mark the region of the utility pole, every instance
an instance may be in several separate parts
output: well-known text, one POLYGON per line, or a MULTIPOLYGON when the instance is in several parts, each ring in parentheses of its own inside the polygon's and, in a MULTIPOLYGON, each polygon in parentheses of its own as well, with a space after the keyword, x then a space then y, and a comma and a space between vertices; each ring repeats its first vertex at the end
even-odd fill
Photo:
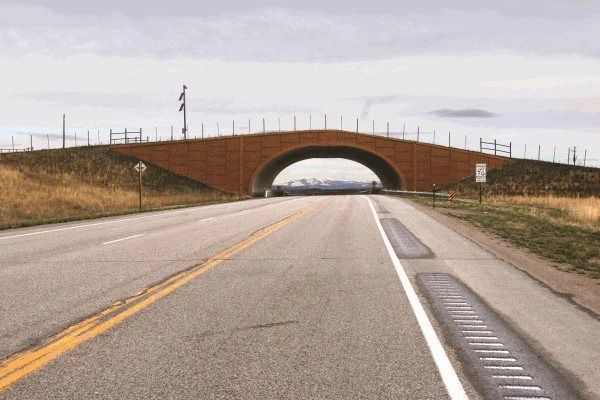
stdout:
POLYGON ((541 155, 541 145, 538 145, 538 161, 540 161, 541 155))
POLYGON ((465 135, 464 145, 464 149, 467 150, 467 135, 465 135))
POLYGON ((587 150, 588 149, 584 150, 584 157, 583 164, 584 168, 586 166, 587 150))
POLYGON ((405 137, 405 124, 403 124, 402 138, 404 141, 405 137))
POLYGON ((50 149, 50 145, 49 141, 50 143, 49 138, 49 134, 45 135, 47 136, 47 146, 48 150, 50 149))
POLYGON ((263 131, 263 135, 266 131, 265 122, 265 118, 262 119, 263 131))
POLYGON ((218 137, 220 137, 220 129, 219 122, 217 122, 217 125, 218 137))
POLYGON ((158 140, 158 130, 156 126, 155 128, 155 142, 159 141, 158 140))
POLYGON ((526 154, 527 146, 525 143, 524 148, 524 157, 522 158, 526 159, 526 154))
POLYGON ((373 119, 372 124, 372 135, 375 135, 375 131, 374 127, 375 129, 375 123, 373 119))
POLYGON ((452 133, 448 132, 448 146, 450 149, 451 145, 451 134, 452 133))
POLYGON ((63 134, 62 139, 62 148, 64 149, 66 145, 66 139, 65 122, 65 114, 63 114, 63 118, 62 133, 63 134))
POLYGON ((420 131, 420 127, 418 127, 417 134, 417 142, 419 142, 420 131))
POLYGON ((574 147, 573 150, 573 164, 575 167, 576 163, 576 147, 574 147))
POLYGON ((173 141, 173 125, 171 125, 171 141, 173 141))
POLYGON ((295 114, 293 118, 294 124, 294 131, 298 130, 297 129, 296 121, 296 117, 295 114))
POLYGON ((32 136, 31 134, 30 137, 30 151, 33 151, 32 136))
POLYGON ((90 146, 90 139, 89 134, 89 130, 88 128, 87 135, 87 145, 90 146))
POLYGON ((356 133, 360 132, 359 131, 359 120, 357 117, 356 122, 356 133))
POLYGON ((327 130, 327 116, 328 115, 324 114, 324 129, 327 130))
POLYGON ((390 138, 389 137, 389 122, 387 122, 386 135, 386 137, 390 138))
POLYGON ((187 134, 188 130, 187 127, 186 106, 186 91, 187 87, 184 83, 182 93, 180 94, 179 101, 182 102, 179 109, 180 113, 183 110, 184 125, 182 129, 182 132, 184 136, 184 140, 188 139, 187 138, 187 134))
POLYGON ((309 114, 309 130, 312 130, 312 116, 313 115, 309 114))
POLYGON ((15 149, 14 136, 11 136, 12 147, 12 151, 15 152, 15 149))
POLYGON ((202 139, 204 139, 204 123, 202 123, 201 126, 201 131, 202 139))
POLYGON ((100 139, 99 128, 97 131, 97 136, 98 144, 101 145, 100 139))
POLYGON ((340 116, 340 130, 343 130, 343 116, 340 116))
POLYGON ((553 155, 553 163, 555 163, 556 150, 556 146, 554 146, 553 155))

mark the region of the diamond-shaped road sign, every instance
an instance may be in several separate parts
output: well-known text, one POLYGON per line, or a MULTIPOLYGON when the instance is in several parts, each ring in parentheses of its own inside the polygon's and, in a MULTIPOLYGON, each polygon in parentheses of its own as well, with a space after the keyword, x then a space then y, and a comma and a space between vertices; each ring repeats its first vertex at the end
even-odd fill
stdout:
POLYGON ((134 168, 137 172, 144 172, 147 168, 145 164, 141 161, 139 161, 138 164, 135 165, 134 168))

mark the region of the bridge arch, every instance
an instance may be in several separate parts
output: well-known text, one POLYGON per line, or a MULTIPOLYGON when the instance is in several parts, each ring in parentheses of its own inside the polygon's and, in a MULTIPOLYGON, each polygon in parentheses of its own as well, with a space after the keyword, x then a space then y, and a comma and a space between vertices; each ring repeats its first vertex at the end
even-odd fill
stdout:
POLYGON ((286 168, 291 165, 303 160, 315 158, 339 158, 346 159, 360 163, 371 170, 380 180, 383 186, 388 189, 398 190, 402 188, 404 180, 400 171, 395 167, 393 163, 387 160, 383 157, 367 149, 361 147, 348 145, 305 145, 285 150, 275 155, 260 165, 256 170, 251 179, 249 191, 253 196, 263 196, 266 189, 271 187, 276 177, 286 168))

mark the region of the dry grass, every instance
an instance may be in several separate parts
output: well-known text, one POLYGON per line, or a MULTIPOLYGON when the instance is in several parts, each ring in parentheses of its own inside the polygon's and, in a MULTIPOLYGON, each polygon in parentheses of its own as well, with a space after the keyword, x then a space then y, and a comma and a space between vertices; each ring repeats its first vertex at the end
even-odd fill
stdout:
MULTIPOLYGON (((537 254, 562 264, 561 268, 566 265, 571 265, 574 271, 596 278, 600 278, 600 221, 598 217, 600 202, 598 197, 575 198, 551 196, 493 196, 480 204, 475 200, 463 200, 439 203, 439 210, 456 218, 468 221, 507 240, 520 247, 524 247, 537 254)), ((418 198, 415 200, 426 205, 431 205, 431 200, 418 198)))
POLYGON ((600 223, 600 197, 577 197, 539 196, 494 196, 490 201, 521 205, 527 205, 537 207, 550 208, 565 211, 574 221, 598 227, 600 223))
MULTIPOLYGON (((135 161, 103 149, 75 149, 67 151, 33 152, 24 155, 20 154, 0 159, 0 229, 31 225, 42 223, 63 221, 134 212, 138 210, 138 202, 137 179, 131 168, 135 161)), ((236 200, 238 197, 211 189, 153 166, 149 166, 145 178, 145 186, 143 200, 143 208, 147 210, 187 205, 194 205, 236 200)))

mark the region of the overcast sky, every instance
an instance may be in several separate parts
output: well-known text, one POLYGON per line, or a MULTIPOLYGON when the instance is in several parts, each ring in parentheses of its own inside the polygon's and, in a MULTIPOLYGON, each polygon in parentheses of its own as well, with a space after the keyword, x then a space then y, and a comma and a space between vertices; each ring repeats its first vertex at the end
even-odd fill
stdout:
MULTIPOLYGON (((323 113, 328 114, 328 127, 337 128, 343 115, 343 128, 354 130, 357 117, 362 131, 371 132, 373 119, 376 132, 385 132, 388 121, 392 135, 401 135, 403 126, 412 139, 419 126, 422 140, 432 141, 435 129, 437 143, 447 143, 449 130, 454 144, 464 146, 465 134, 470 148, 478 146, 479 138, 513 143, 516 153, 537 157, 537 146, 542 145, 542 158, 551 159, 557 145, 557 160, 565 161, 568 147, 577 146, 579 152, 588 149, 587 164, 600 165, 600 1, 434 1, 267 1, 249 0, 204 2, 168 1, 126 1, 24 0, 0 3, 0 148, 10 147, 12 135, 18 148, 28 146, 29 134, 34 134, 34 147, 45 146, 48 133, 51 146, 58 146, 62 112, 67 113, 68 132, 72 143, 76 132, 80 141, 90 128, 95 142, 98 128, 104 141, 108 129, 139 128, 153 136, 156 128, 163 138, 169 137, 172 124, 177 136, 182 124, 177 99, 183 82, 188 85, 189 125, 191 135, 199 136, 202 122, 207 135, 216 135, 218 122, 222 134, 230 134, 234 118, 238 134, 250 129, 259 130, 263 116, 271 130, 291 128, 296 114, 299 128, 308 128, 310 114, 313 128, 323 126, 323 113)), ((288 176, 322 171, 325 178, 331 163, 313 161, 288 176)), ((366 172, 348 164, 346 179, 371 178, 366 172)))

